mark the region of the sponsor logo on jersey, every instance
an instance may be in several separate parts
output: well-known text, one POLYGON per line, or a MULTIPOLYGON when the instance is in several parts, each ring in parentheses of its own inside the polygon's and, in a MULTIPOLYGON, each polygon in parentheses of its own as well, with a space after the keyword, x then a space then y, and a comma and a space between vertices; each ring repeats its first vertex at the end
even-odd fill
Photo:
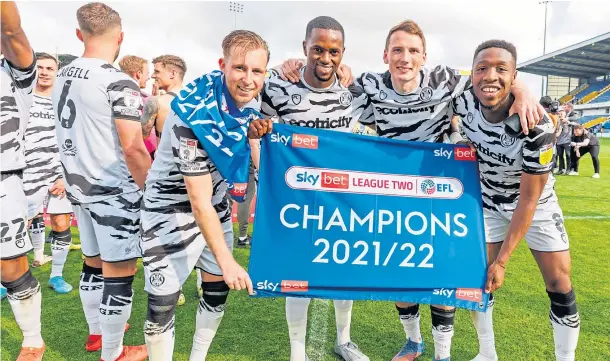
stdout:
POLYGON ((293 94, 291 97, 292 102, 296 105, 300 104, 301 100, 301 95, 299 94, 293 94))
POLYGON ((432 88, 428 87, 424 87, 420 92, 419 97, 420 100, 425 102, 429 101, 432 97, 433 96, 433 92, 432 88))
POLYGON ((553 155, 553 145, 551 144, 547 144, 540 149, 540 152, 539 161, 541 165, 546 165, 550 163, 552 159, 553 155))
POLYGON ((55 119, 55 117, 53 113, 49 112, 45 112, 39 111, 41 112, 30 112, 30 116, 31 118, 50 119, 55 119))
POLYGON ((418 108, 396 108, 382 107, 378 106, 374 108, 380 113, 384 115, 408 114, 427 112, 434 113, 434 106, 430 106, 418 108))
POLYGON ((347 106, 351 105, 353 98, 352 94, 348 91, 344 91, 346 92, 342 92, 339 98, 340 105, 347 106))
POLYGON ((63 151, 66 156, 74 156, 77 154, 77 150, 73 143, 71 139, 66 139, 64 142, 64 144, 62 146, 63 151))
POLYGON ((326 129, 345 128, 349 128, 352 121, 352 117, 341 116, 337 119, 333 119, 329 118, 323 119, 317 118, 314 120, 291 120, 287 122, 292 125, 305 127, 312 128, 326 129))
POLYGON ((189 139, 184 137, 180 137, 179 156, 181 160, 186 161, 194 161, 196 157, 196 152, 198 141, 193 139, 189 139))
POLYGON ((472 112, 468 112, 466 118, 466 119, 469 124, 474 120, 474 116, 472 112))
POLYGON ((457 289, 456 290, 456 299, 457 299, 476 302, 481 302, 482 300, 482 292, 484 292, 480 289, 463 288, 459 288, 457 289))
POLYGON ((516 139, 515 137, 512 137, 504 133, 505 134, 502 134, 500 138, 501 144, 505 147, 509 147, 513 145, 515 143, 516 139))
POLYGON ((515 159, 509 158, 506 154, 498 153, 491 151, 489 148, 485 147, 479 143, 473 142, 472 143, 477 150, 481 153, 495 160, 508 165, 513 166, 515 159))
POLYGON ((302 134, 298 134, 294 133, 292 137, 292 142, 291 144, 293 148, 318 149, 318 137, 316 136, 302 134))

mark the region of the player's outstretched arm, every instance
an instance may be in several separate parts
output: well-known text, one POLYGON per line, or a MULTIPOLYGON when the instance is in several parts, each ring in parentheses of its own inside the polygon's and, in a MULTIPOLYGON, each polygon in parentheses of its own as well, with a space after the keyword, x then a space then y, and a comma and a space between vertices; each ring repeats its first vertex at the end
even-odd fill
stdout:
POLYGON ((224 233, 217 213, 212 203, 213 188, 211 174, 207 174, 194 176, 184 176, 184 180, 189 198, 196 221, 207 244, 212 251, 223 273, 223 277, 230 289, 238 290, 247 289, 249 294, 253 294, 253 290, 252 283, 248 274, 235 260, 224 239, 224 233))
POLYGON ((142 129, 139 122, 128 119, 115 118, 115 122, 120 142, 125 158, 127 166, 131 174, 139 188, 143 189, 148 171, 151 165, 151 159, 143 140, 142 129))
POLYGON ((14 1, 2 1, 0 4, 1 43, 2 49, 2 53, 9 62, 15 67, 20 69, 24 69, 32 66, 34 59, 33 51, 27 38, 24 31, 21 26, 21 21, 17 6, 14 1))
POLYGON ((519 115, 521 123, 522 130, 525 135, 528 135, 530 129, 532 129, 543 119, 545 112, 544 108, 540 105, 538 100, 529 90, 523 82, 516 78, 510 91, 515 98, 515 100, 509 111, 509 115, 516 113, 519 115))
POLYGON ((494 291, 502 286, 504 279, 504 273, 509 259, 521 240, 527 232, 532 222, 537 205, 546 183, 548 179, 549 173, 539 174, 529 174, 524 172, 521 177, 520 192, 519 200, 510 222, 508 230, 500 251, 493 263, 489 266, 485 290, 489 293, 494 291))

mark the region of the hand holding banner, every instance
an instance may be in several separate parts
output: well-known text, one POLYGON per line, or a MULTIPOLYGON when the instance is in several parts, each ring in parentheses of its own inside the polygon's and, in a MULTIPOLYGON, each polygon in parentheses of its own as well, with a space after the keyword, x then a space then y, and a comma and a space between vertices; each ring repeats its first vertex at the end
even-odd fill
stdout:
POLYGON ((444 144, 409 142, 276 124, 273 133, 263 137, 260 178, 254 237, 249 269, 258 297, 288 296, 361 300, 387 300, 451 305, 483 311, 487 305, 487 296, 482 292, 487 268, 479 178, 474 153, 467 148, 444 144))

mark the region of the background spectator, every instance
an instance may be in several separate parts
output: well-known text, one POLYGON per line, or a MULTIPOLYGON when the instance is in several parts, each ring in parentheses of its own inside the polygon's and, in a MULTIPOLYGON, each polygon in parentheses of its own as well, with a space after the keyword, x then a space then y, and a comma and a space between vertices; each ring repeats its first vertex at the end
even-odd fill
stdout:
POLYGON ((579 175, 578 170, 580 158, 587 153, 591 154, 594 170, 593 178, 600 178, 599 171, 599 157, 600 145, 599 141, 595 135, 588 131, 581 125, 574 126, 572 141, 570 145, 572 148, 571 153, 572 164, 571 168, 573 169, 568 175, 579 175))

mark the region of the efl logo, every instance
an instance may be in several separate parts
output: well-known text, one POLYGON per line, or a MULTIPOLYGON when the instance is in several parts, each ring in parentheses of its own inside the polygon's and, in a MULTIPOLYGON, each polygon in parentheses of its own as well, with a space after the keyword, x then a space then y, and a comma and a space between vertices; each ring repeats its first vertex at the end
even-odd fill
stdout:
POLYGON ((295 148, 318 149, 318 137, 316 136, 301 134, 293 134, 292 139, 292 147, 295 148))
POLYGON ((423 181, 422 180, 421 187, 422 192, 423 192, 429 195, 433 194, 435 191, 435 183, 431 180, 427 179, 423 181))
POLYGON ((481 302, 482 300, 482 290, 480 289, 461 288, 456 290, 456 299, 464 300, 468 301, 477 302, 481 302))
POLYGON ((236 183, 234 184, 233 185, 233 189, 230 191, 233 195, 238 196, 245 196, 247 189, 247 183, 236 183))
POLYGON ((283 280, 281 282, 281 292, 307 292, 308 290, 308 281, 283 280))
POLYGON ((349 189, 349 175, 344 173, 322 172, 322 181, 321 188, 345 189, 349 189))
POLYGON ((476 160, 476 156, 475 151, 468 148, 460 147, 456 147, 455 149, 454 156, 455 160, 468 161, 474 161, 476 160))

